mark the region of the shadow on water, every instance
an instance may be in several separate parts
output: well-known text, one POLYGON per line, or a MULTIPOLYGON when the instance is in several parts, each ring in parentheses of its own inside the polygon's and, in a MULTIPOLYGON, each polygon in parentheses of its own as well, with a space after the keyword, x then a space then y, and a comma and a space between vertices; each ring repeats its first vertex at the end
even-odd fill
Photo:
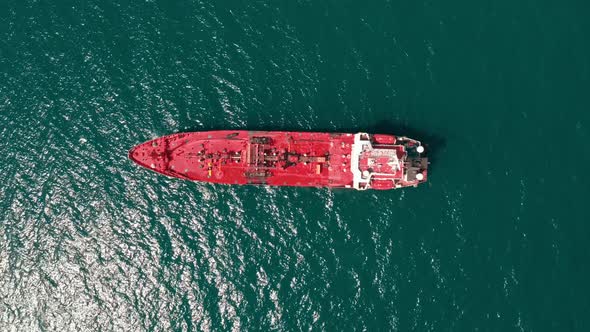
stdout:
MULTIPOLYGON (((446 141, 444 137, 415 128, 399 122, 387 120, 383 120, 370 126, 362 127, 338 127, 324 128, 320 127, 311 129, 312 131, 323 132, 343 132, 350 133, 361 132, 387 134, 392 134, 400 136, 406 136, 421 141, 426 149, 430 164, 430 173, 434 170, 440 153, 446 146, 446 141)), ((288 125, 286 126, 256 126, 245 128, 236 128, 232 127, 220 128, 208 128, 198 127, 190 128, 186 131, 232 130, 243 130, 245 129, 255 131, 302 131, 301 127, 292 127, 288 125)), ((306 132, 311 130, 302 130, 306 132)))

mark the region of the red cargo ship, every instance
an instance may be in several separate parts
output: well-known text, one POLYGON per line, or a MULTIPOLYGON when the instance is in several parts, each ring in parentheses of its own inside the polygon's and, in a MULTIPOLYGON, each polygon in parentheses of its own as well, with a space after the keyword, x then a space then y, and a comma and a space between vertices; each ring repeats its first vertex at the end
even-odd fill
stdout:
POLYGON ((181 133, 165 136, 138 145, 129 151, 129 158, 139 165, 168 176, 189 180, 228 184, 261 184, 279 186, 293 186, 365 189, 392 189, 418 185, 426 181, 428 161, 424 156, 424 148, 418 140, 390 135, 358 133, 282 132, 276 131, 207 131, 199 132, 181 133))

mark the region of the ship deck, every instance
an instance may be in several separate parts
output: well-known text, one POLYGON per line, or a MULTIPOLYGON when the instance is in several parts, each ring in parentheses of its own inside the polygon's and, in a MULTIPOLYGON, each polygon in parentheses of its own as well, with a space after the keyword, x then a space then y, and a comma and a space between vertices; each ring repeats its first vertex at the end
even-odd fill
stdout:
MULTIPOLYGON (((419 147, 419 142, 405 138, 401 145, 393 135, 370 135, 362 133, 353 134, 343 133, 228 131, 210 131, 205 132, 182 133, 165 136, 138 145, 129 152, 129 157, 138 164, 154 171, 168 176, 197 181, 231 184, 263 184, 285 186, 346 187, 358 189, 387 189, 418 184, 417 178, 409 178, 405 171, 407 148, 419 147)), ((424 165, 411 168, 413 176, 424 176, 426 171, 424 165)))

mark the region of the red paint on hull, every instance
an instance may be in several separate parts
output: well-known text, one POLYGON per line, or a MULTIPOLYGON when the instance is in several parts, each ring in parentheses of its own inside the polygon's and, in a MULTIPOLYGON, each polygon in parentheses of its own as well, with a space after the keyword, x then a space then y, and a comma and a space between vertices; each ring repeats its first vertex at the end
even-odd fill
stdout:
POLYGON ((129 158, 139 165, 168 176, 189 180, 228 184, 263 184, 281 186, 337 187, 361 189, 391 189, 416 185, 427 180, 427 160, 418 152, 422 149, 420 142, 404 137, 385 135, 332 133, 254 131, 209 131, 201 132, 181 133, 165 136, 140 144, 129 151, 129 158))

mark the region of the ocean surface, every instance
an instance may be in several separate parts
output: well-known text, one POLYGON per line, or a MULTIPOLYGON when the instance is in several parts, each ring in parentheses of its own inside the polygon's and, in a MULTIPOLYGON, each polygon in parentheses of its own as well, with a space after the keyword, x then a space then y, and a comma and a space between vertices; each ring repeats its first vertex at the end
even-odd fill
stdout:
POLYGON ((1 0, 0 5, 0 331, 590 331, 590 23, 586 1, 427 1, 373 0, 195 1, 1 0), (216 129, 242 129, 380 132, 412 136, 427 143, 432 160, 430 181, 421 187, 387 192, 215 185, 170 179, 132 165, 126 151, 136 144, 169 133, 216 129))

